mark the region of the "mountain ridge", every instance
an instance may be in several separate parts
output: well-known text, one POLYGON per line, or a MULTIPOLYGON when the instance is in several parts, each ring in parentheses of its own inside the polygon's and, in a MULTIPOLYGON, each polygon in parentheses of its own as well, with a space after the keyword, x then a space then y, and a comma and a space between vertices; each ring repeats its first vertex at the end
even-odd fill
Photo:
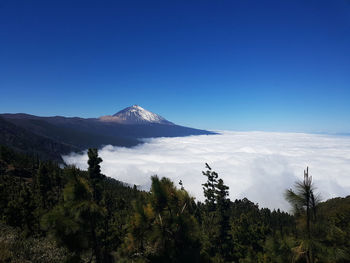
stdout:
MULTIPOLYGON (((131 115, 131 119, 126 118, 124 122, 109 120, 102 120, 99 118, 87 118, 58 116, 48 117, 42 117, 23 113, 15 114, 5 114, 0 114, 0 118, 7 122, 6 126, 10 123, 14 125, 11 128, 12 133, 17 133, 16 128, 22 135, 24 130, 30 134, 34 134, 39 142, 41 141, 46 144, 50 144, 45 140, 50 140, 51 145, 57 144, 68 146, 75 151, 81 151, 90 148, 97 148, 108 145, 127 147, 132 147, 142 143, 141 138, 174 137, 179 137, 193 135, 204 135, 217 134, 213 132, 177 125, 156 114, 149 116, 155 118, 136 120, 132 118, 141 116, 137 115, 131 115)), ((60 154, 66 154, 67 147, 59 147, 66 150, 55 153, 56 158, 60 154)), ((30 144, 30 135, 20 137, 27 140, 26 144, 30 144)), ((18 149, 18 147, 13 147, 16 141, 12 139, 12 143, 7 143, 8 146, 18 149)), ((122 110, 114 115, 116 115, 130 108, 135 107, 135 105, 122 110)), ((50 147, 46 147, 45 150, 50 155, 50 147)), ((5 126, 5 122, 0 122, 0 127, 5 126)), ((26 148, 20 150, 26 152, 26 148)), ((149 112, 139 106, 143 110, 149 112)), ((35 152, 35 148, 31 150, 35 152)))
POLYGON ((59 142, 47 137, 36 134, 26 129, 20 127, 0 117, 0 145, 6 146, 11 148, 16 151, 33 155, 36 155, 42 159, 47 160, 52 159, 62 161, 61 154, 67 154, 74 151, 79 151, 79 149, 71 145, 64 143, 59 142))

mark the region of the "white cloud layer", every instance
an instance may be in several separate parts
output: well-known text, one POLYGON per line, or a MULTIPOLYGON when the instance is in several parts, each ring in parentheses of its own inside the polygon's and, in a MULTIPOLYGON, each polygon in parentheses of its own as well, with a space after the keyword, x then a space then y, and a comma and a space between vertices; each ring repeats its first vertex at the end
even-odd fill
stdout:
MULTIPOLYGON (((176 183, 182 180, 185 188, 199 200, 203 200, 202 185, 205 181, 205 177, 201 174, 205 161, 213 168, 230 188, 230 196, 231 200, 245 197, 263 207, 289 209, 288 205, 282 196, 286 189, 292 187, 295 181, 303 178, 303 170, 308 166, 318 191, 323 199, 339 196, 345 196, 350 194, 350 137, 342 137, 323 135, 292 133, 251 132, 223 132, 219 135, 208 135, 184 137, 147 139, 145 144, 130 148, 107 146, 101 149, 99 153, 103 160, 102 171, 106 175, 127 183, 139 185, 145 189, 150 187, 150 176, 156 174, 161 177, 169 177, 176 183)), ((67 164, 74 164, 83 169, 87 169, 87 152, 83 154, 72 154, 63 157, 67 164)))

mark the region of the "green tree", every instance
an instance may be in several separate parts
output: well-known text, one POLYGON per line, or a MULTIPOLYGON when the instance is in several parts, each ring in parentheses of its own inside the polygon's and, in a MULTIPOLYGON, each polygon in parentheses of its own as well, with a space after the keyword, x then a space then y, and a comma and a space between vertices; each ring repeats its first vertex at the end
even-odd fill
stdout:
POLYGON ((70 167, 65 170, 68 181, 63 191, 63 200, 51 211, 47 215, 43 217, 42 226, 52 232, 60 244, 64 245, 73 253, 73 257, 68 260, 72 262, 80 262, 82 253, 88 251, 91 247, 91 259, 95 258, 95 262, 99 263, 103 261, 101 250, 101 238, 100 233, 106 212, 106 210, 99 202, 102 195, 102 190, 101 183, 104 177, 100 172, 99 164, 102 160, 97 156, 97 150, 89 151, 89 169, 86 177, 75 167, 70 167))
POLYGON ((215 224, 216 202, 216 187, 217 183, 218 175, 207 163, 205 163, 206 171, 202 171, 202 174, 206 177, 206 181, 203 185, 202 183, 204 196, 205 197, 204 206, 200 205, 201 209, 201 228, 202 232, 201 236, 202 250, 202 254, 207 258, 213 258, 217 253, 217 244, 216 242, 218 234, 218 229, 215 224))
POLYGON ((216 187, 217 183, 218 175, 214 170, 213 172, 211 168, 206 162, 205 165, 207 169, 206 172, 202 171, 203 175, 207 177, 207 182, 203 184, 202 183, 204 193, 206 208, 208 213, 213 212, 215 211, 216 207, 216 196, 215 198, 216 192, 216 187))
POLYGON ((251 213, 242 213, 239 218, 235 218, 232 223, 231 232, 232 238, 233 236, 234 252, 233 250, 234 255, 232 257, 237 261, 241 259, 249 260, 246 262, 256 262, 258 254, 263 251, 263 245, 266 234, 266 230, 265 227, 260 220, 251 213))
POLYGON ((219 178, 217 173, 206 163, 207 170, 202 172, 207 178, 206 183, 202 184, 205 198, 205 203, 202 218, 202 235, 203 253, 208 257, 218 262, 231 260, 232 250, 233 250, 232 243, 232 239, 230 233, 230 200, 228 197, 229 193, 228 192, 229 187, 225 185, 223 180, 219 178))
POLYGON ((91 201, 92 197, 92 191, 87 180, 79 175, 77 170, 70 169, 70 179, 63 191, 63 201, 43 217, 41 223, 42 227, 50 231, 54 236, 59 244, 64 246, 72 253, 72 257, 68 258, 68 262, 81 262, 81 254, 89 249, 90 245, 89 239, 91 240, 89 231, 90 229, 90 215, 96 208, 91 201))
POLYGON ((217 184, 215 185, 216 211, 215 215, 216 221, 215 223, 218 229, 216 242, 218 247, 219 253, 223 257, 225 261, 231 260, 232 246, 232 239, 230 233, 230 199, 228 198, 229 192, 228 194, 229 187, 225 185, 222 179, 219 179, 217 184))
POLYGON ((100 164, 102 160, 98 155, 98 150, 95 148, 90 148, 88 151, 88 172, 89 178, 91 182, 93 190, 93 198, 97 203, 101 201, 102 197, 102 182, 105 177, 102 173, 101 175, 101 169, 100 164))
MULTIPOLYGON (((90 182, 91 182, 93 194, 93 200, 97 206, 100 204, 103 197, 103 180, 105 177, 101 172, 100 164, 102 160, 98 155, 98 150, 94 148, 88 150, 88 173, 90 182)), ((102 262, 101 241, 98 235, 98 225, 102 222, 98 222, 97 214, 93 214, 91 218, 91 226, 90 224, 91 229, 92 241, 93 249, 96 263, 102 262)))
POLYGON ((27 183, 20 180, 19 184, 14 186, 13 188, 17 192, 11 193, 9 198, 7 207, 5 211, 6 215, 6 220, 11 226, 20 227, 25 235, 32 234, 34 229, 32 228, 35 223, 35 218, 33 214, 35 207, 32 196, 32 191, 27 183))
POLYGON ((312 182, 312 178, 309 174, 308 167, 304 172, 304 181, 297 181, 295 184, 295 190, 290 189, 286 191, 285 196, 287 200, 292 206, 294 210, 294 214, 306 222, 305 226, 304 237, 299 246, 294 249, 295 252, 298 257, 305 256, 307 263, 311 263, 315 262, 315 258, 316 242, 313 235, 312 228, 312 224, 315 224, 317 217, 317 208, 319 201, 319 196, 314 194, 314 186, 312 182))
POLYGON ((156 176, 153 176, 151 190, 145 204, 135 203, 134 206, 135 213, 131 220, 129 228, 129 233, 123 247, 123 254, 133 261, 140 261, 144 260, 154 262, 200 262, 199 254, 200 248, 197 222, 193 215, 193 212, 195 203, 185 190, 177 189, 169 179, 165 178, 160 179, 156 176))

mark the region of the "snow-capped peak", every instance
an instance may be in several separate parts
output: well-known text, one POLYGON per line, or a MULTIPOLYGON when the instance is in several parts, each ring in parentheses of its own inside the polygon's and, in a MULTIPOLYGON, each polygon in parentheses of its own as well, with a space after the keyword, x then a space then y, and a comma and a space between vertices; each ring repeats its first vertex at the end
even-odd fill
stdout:
POLYGON ((149 123, 168 124, 173 124, 164 118, 141 107, 137 105, 132 105, 134 106, 128 107, 126 108, 111 116, 112 115, 103 116, 99 118, 102 121, 112 122, 116 122, 126 124, 145 124, 149 123))

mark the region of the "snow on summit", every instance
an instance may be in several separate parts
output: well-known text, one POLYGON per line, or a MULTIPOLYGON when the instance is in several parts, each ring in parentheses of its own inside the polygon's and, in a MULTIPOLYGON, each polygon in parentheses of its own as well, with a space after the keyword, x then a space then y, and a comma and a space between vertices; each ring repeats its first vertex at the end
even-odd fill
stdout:
POLYGON ((122 110, 113 115, 109 115, 103 116, 99 118, 101 121, 112 122, 116 122, 126 124, 145 124, 149 123, 168 124, 174 124, 161 117, 161 116, 151 112, 137 105, 133 105, 122 110))

